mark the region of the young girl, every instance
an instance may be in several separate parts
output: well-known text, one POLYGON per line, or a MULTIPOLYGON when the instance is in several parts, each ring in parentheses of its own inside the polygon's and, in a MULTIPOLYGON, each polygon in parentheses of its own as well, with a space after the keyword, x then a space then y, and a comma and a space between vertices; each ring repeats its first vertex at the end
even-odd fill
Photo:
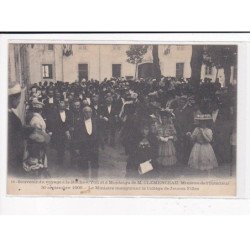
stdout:
MULTIPOLYGON (((140 125, 140 132, 138 138, 135 138, 134 142, 130 145, 133 149, 129 155, 128 157, 126 169, 126 177, 129 178, 142 177, 139 173, 139 166, 143 163, 149 161, 152 166, 154 166, 154 161, 156 157, 157 153, 156 152, 157 143, 155 138, 150 132, 150 128, 147 122, 144 122, 144 123, 140 125)), ((148 173, 143 174, 143 177, 147 177, 151 176, 153 171, 151 171, 148 173)))
POLYGON ((174 141, 176 141, 176 131, 174 125, 172 121, 172 118, 174 115, 171 110, 166 109, 161 111, 161 124, 158 125, 157 131, 157 135, 159 146, 158 156, 157 160, 158 164, 162 167, 174 166, 175 165, 177 161, 176 154, 176 150, 174 145, 174 141))
POLYGON ((210 143, 213 139, 213 135, 212 130, 208 128, 208 122, 213 120, 212 119, 211 115, 207 114, 202 114, 204 115, 197 115, 195 119, 198 123, 197 127, 195 129, 192 134, 189 132, 186 134, 191 137, 191 139, 194 143, 189 159, 188 166, 195 169, 205 170, 209 171, 214 168, 219 166, 218 165, 217 160, 213 149, 210 143))

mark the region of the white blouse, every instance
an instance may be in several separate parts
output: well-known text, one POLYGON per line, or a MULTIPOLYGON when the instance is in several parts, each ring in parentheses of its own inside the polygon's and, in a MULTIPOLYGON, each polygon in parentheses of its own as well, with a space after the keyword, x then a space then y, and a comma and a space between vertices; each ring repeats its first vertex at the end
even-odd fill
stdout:
POLYGON ((55 103, 53 101, 53 97, 52 97, 50 98, 49 99, 49 103, 51 104, 55 103))
POLYGON ((63 123, 64 121, 65 123, 66 117, 65 111, 61 111, 63 112, 60 112, 60 116, 63 123))
POLYGON ((42 116, 38 113, 34 113, 34 114, 30 122, 30 126, 33 127, 38 128, 45 132, 46 130, 46 124, 42 116))
POLYGON ((111 111, 111 105, 109 105, 108 108, 108 112, 110 115, 111 111))

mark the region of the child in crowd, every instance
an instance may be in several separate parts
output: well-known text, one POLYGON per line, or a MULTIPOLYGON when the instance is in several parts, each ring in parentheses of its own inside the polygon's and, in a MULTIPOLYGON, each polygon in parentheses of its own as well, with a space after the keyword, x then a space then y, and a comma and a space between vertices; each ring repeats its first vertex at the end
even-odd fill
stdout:
POLYGON ((195 120, 197 121, 197 126, 193 132, 192 135, 189 131, 187 134, 191 139, 194 143, 191 153, 189 158, 188 165, 191 168, 208 171, 208 173, 209 171, 219 166, 218 165, 217 160, 213 149, 210 143, 212 142, 213 136, 212 130, 208 128, 208 123, 212 121, 212 118, 210 114, 203 114, 195 116, 195 120))
POLYGON ((175 166, 177 162, 175 145, 174 144, 177 138, 176 137, 176 132, 172 119, 174 115, 170 109, 164 109, 166 110, 161 110, 160 115, 161 113, 161 122, 158 126, 157 131, 157 136, 159 145, 158 150, 158 156, 157 161, 161 168, 162 167, 168 167, 175 166))

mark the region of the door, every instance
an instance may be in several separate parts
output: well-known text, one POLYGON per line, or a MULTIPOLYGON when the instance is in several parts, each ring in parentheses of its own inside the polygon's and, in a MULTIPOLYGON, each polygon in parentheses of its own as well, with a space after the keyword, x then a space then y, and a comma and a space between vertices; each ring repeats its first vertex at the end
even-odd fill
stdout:
POLYGON ((81 82, 83 79, 88 80, 88 64, 78 64, 78 73, 79 81, 81 82))
POLYGON ((144 64, 140 64, 138 67, 138 78, 145 78, 143 79, 150 77, 154 77, 154 72, 153 63, 142 63, 144 64))
POLYGON ((121 77, 121 64, 112 64, 112 77, 117 77, 115 78, 121 77))
POLYGON ((176 78, 183 78, 184 74, 184 63, 176 63, 176 78))

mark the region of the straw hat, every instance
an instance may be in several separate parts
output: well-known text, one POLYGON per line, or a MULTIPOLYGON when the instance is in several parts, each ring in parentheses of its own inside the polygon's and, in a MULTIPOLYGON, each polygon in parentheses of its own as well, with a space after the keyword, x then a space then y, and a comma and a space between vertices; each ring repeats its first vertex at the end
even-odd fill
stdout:
POLYGON ((17 82, 11 82, 11 83, 8 90, 8 95, 13 95, 21 93, 21 85, 17 82))
POLYGON ((161 116, 168 116, 175 117, 174 112, 173 114, 173 109, 165 108, 166 109, 161 109, 160 112, 161 116))

